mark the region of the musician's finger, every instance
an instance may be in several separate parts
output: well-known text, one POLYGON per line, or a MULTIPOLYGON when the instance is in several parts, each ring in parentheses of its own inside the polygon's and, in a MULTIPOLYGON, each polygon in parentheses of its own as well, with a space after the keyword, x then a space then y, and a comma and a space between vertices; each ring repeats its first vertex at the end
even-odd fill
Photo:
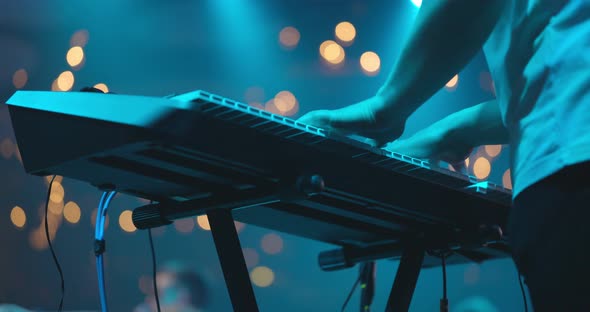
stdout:
POLYGON ((325 126, 323 129, 325 130, 327 135, 330 136, 347 136, 351 134, 352 134, 352 132, 337 128, 336 128, 329 126, 325 126))
POLYGON ((375 147, 382 148, 386 148, 389 144, 391 141, 391 140, 384 137, 378 137, 374 139, 373 139, 375 146, 375 147))
POLYGON ((411 141, 407 140, 399 139, 397 139, 392 141, 384 143, 384 148, 390 151, 408 155, 411 156, 425 156, 423 155, 418 155, 416 154, 420 154, 415 145, 411 141))
POLYGON ((455 171, 463 173, 467 173, 468 168, 467 167, 467 161, 466 163, 467 156, 466 158, 458 161, 452 161, 448 162, 449 164, 455 171))
POLYGON ((461 158, 461 160, 457 161, 451 162, 451 165, 456 171, 461 172, 467 172, 467 165, 466 161, 469 157, 473 151, 473 148, 470 148, 461 158))
POLYGON ((383 148, 384 146, 378 143, 375 139, 369 138, 365 138, 363 142, 369 145, 374 148, 383 148))
POLYGON ((321 128, 328 128, 330 125, 330 118, 328 110, 318 110, 316 111, 312 111, 305 114, 297 120, 297 122, 321 128))

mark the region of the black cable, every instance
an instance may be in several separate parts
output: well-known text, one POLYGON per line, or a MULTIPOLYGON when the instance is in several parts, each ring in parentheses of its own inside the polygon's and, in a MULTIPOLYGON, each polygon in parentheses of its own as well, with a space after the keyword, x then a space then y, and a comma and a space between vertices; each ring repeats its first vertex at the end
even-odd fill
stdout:
POLYGON ((524 305, 525 312, 528 312, 528 306, 526 297, 523 284, 520 273, 517 268, 517 275, 522 294, 524 305))
POLYGON ((45 212, 45 216, 44 220, 46 237, 53 259, 59 273, 61 281, 61 296, 58 311, 59 312, 63 311, 63 302, 64 298, 65 288, 63 273, 62 269, 57 258, 51 242, 48 227, 48 207, 51 193, 52 185, 57 175, 53 175, 52 179, 50 180, 46 199, 45 212))
POLYGON ((442 253, 441 257, 442 261, 442 265, 443 283, 443 297, 440 302, 440 312, 444 312, 448 311, 448 304, 447 289, 447 285, 446 264, 446 258, 447 254, 443 253, 442 253))
POLYGON ((159 297, 157 285, 156 272, 157 274, 156 265, 156 259, 153 241, 151 229, 152 228, 148 229, 148 234, 151 251, 152 260, 153 280, 153 284, 156 303, 158 312, 161 312, 159 297))
POLYGON ((359 275, 349 293, 341 309, 341 312, 345 311, 345 309, 353 294, 356 288, 360 282, 361 277, 360 274, 359 275))
POLYGON ((438 250, 428 251, 429 254, 435 257, 441 258, 442 264, 442 271, 443 291, 443 295, 440 301, 440 312, 448 312, 448 306, 447 285, 446 262, 446 258, 453 254, 453 252, 447 249, 445 250, 438 250))
POLYGON ((445 259, 446 257, 443 253, 442 258, 442 264, 443 282, 443 299, 447 300, 447 284, 446 265, 446 261, 445 259))

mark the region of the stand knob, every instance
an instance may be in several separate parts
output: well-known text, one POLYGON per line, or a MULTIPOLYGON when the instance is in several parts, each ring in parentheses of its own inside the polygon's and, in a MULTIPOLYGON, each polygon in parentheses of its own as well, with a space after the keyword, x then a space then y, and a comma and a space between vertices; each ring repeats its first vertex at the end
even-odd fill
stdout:
POLYGON ((297 187, 298 191, 308 196, 314 195, 321 192, 325 189, 325 184, 323 178, 319 175, 315 174, 313 175, 305 175, 298 178, 297 183, 297 187))

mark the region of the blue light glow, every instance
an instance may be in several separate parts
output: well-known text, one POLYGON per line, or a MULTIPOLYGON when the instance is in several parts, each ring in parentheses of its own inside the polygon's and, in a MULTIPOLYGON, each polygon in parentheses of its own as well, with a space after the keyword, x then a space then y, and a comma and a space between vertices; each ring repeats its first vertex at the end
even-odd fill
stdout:
POLYGON ((422 0, 409 0, 413 3, 412 4, 418 8, 420 8, 422 3, 422 0))

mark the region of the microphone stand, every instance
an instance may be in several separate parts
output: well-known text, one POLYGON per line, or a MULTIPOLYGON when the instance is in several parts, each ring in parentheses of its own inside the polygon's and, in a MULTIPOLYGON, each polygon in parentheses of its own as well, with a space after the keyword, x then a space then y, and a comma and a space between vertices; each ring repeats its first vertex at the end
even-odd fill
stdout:
POLYGON ((375 261, 369 261, 361 264, 359 268, 359 276, 361 289, 360 312, 369 312, 374 297, 375 289, 375 280, 376 266, 375 261))

